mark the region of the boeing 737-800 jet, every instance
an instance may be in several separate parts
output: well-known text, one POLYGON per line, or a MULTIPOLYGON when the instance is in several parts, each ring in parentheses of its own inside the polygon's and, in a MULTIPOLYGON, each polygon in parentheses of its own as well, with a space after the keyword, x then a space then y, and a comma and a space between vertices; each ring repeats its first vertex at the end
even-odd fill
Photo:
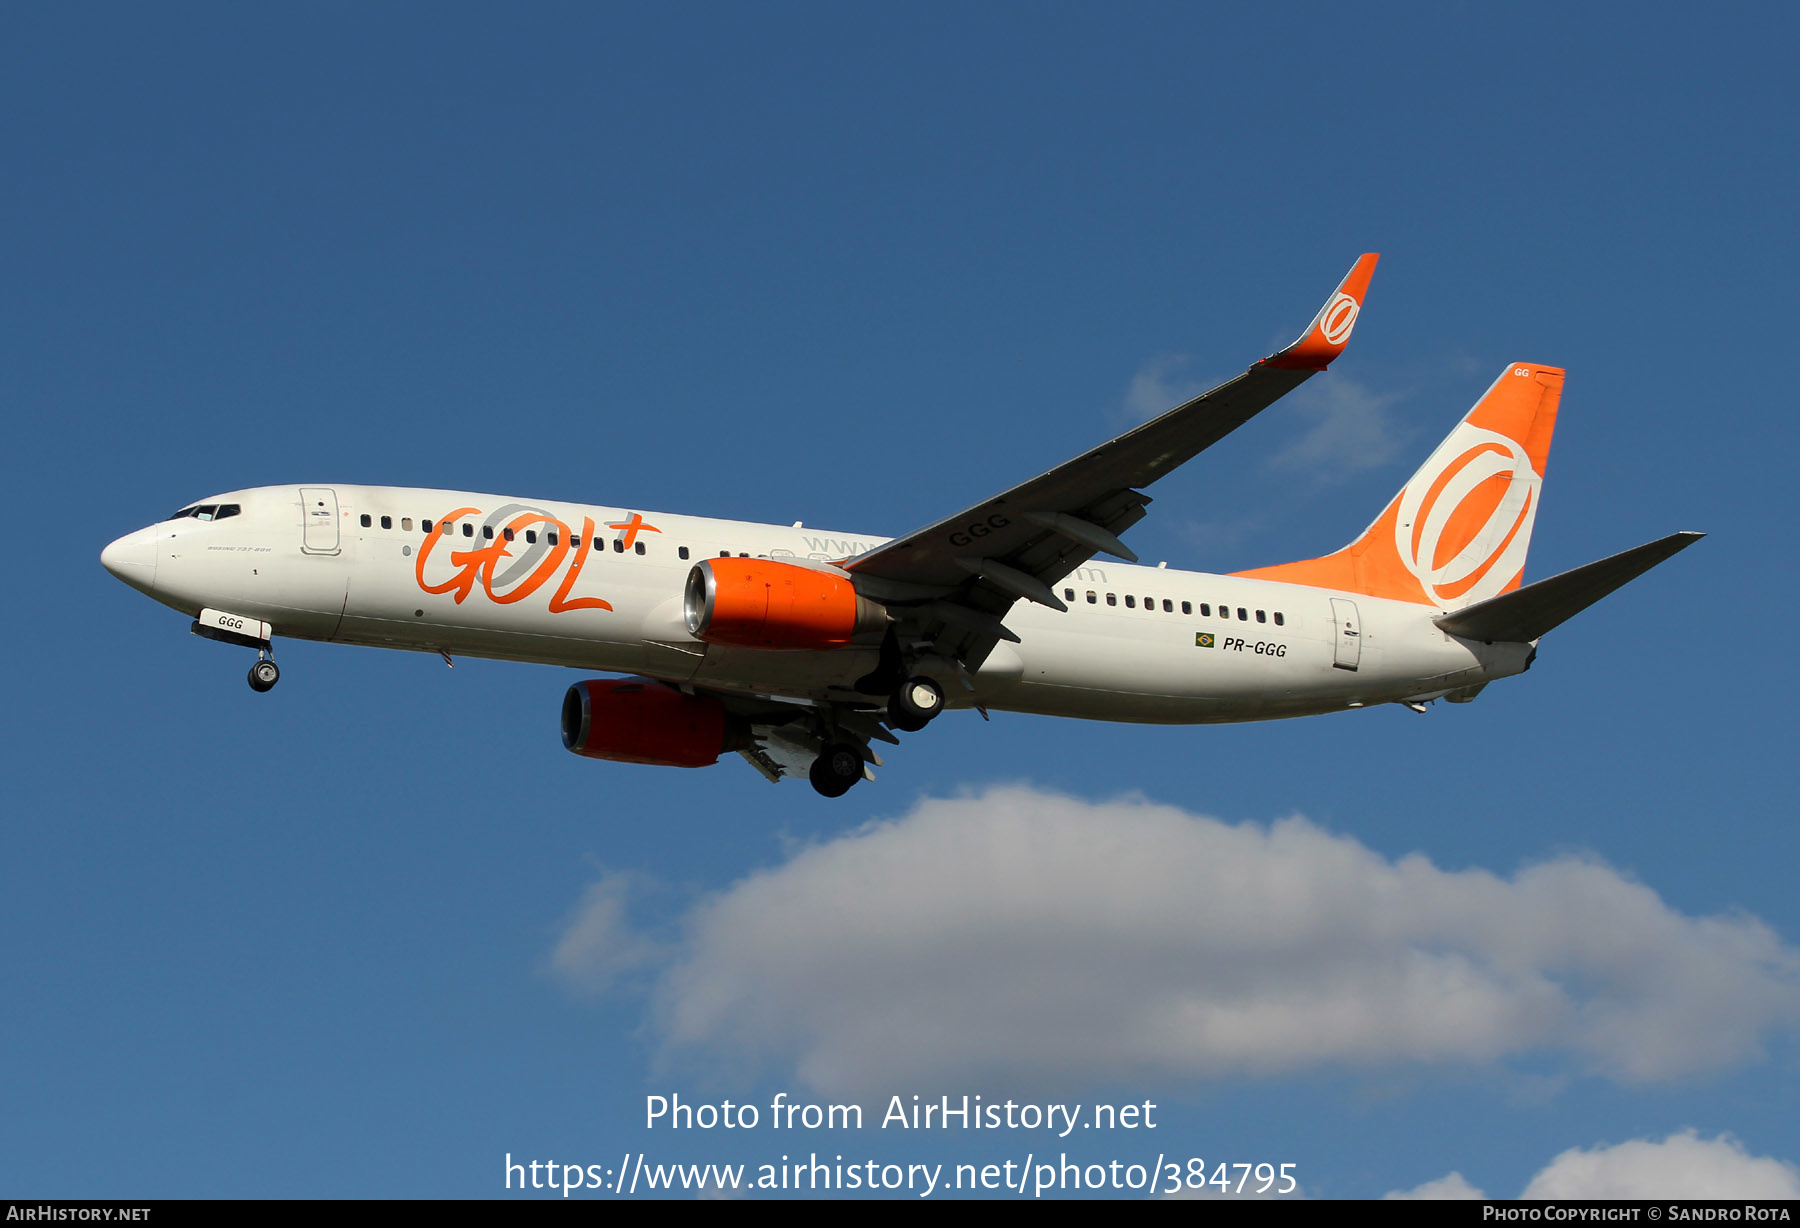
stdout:
POLYGON ((194 619, 193 632, 257 650, 249 684, 260 692, 275 685, 274 636, 533 662, 631 676, 575 682, 560 705, 564 746, 591 758, 698 768, 734 750, 772 781, 804 772, 823 795, 840 796, 881 762, 871 744, 923 729, 948 706, 1132 722, 1213 723, 1316 714, 1388 703, 1467 702, 1491 681, 1526 671, 1542 634, 1701 536, 1682 532, 1527 587, 1520 587, 1565 373, 1551 366, 1511 363, 1362 536, 1332 555, 1222 576, 1141 566, 1120 535, 1146 515, 1148 486, 1329 365, 1348 343, 1378 257, 1362 255, 1299 340, 1215 389, 1044 474, 898 539, 451 491, 324 484, 250 489, 210 497, 106 546, 101 561, 118 578, 194 619))

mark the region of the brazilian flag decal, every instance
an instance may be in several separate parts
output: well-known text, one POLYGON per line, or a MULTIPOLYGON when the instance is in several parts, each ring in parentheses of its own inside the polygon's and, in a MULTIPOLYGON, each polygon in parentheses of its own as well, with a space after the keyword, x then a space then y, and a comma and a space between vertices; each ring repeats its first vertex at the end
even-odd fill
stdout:
POLYGON ((1211 648, 1215 647, 1215 637, 1213 633, 1201 632, 1196 632, 1195 641, 1196 646, 1204 648, 1211 648))

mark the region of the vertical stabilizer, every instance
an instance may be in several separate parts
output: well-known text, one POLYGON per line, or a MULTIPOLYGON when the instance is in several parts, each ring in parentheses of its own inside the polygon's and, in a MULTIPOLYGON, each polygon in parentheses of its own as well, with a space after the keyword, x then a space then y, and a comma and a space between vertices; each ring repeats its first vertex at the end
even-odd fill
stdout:
POLYGON ((1234 574, 1402 600, 1453 610, 1511 591, 1521 583, 1565 374, 1554 366, 1511 364, 1362 535, 1345 548, 1324 557, 1261 568, 1234 574))

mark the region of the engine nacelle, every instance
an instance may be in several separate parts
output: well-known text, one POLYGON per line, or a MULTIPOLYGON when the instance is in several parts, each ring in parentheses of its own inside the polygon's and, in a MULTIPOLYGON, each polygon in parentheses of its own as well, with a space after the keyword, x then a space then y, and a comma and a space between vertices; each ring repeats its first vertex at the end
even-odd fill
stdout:
POLYGON ((700 561, 691 570, 685 590, 684 611, 689 633, 706 642, 744 647, 775 649, 824 649, 846 646, 856 634, 881 630, 888 622, 885 607, 859 595, 850 581, 841 575, 771 560, 722 557, 700 561))
POLYGON ((714 764, 722 753, 745 740, 717 697, 686 694, 670 686, 645 678, 585 680, 572 685, 565 694, 560 721, 565 748, 578 755, 615 761, 679 767, 702 767, 714 764))

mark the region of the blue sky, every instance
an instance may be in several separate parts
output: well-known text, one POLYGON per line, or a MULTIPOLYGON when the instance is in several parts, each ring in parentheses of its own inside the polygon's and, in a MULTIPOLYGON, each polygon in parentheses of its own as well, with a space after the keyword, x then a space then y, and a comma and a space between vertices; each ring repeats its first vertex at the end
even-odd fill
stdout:
MULTIPOLYGON (((6 371, 5 483, 30 518, 8 589, 8 816, 0 828, 0 1190, 13 1196, 498 1195, 503 1159, 765 1161, 790 1147, 762 1131, 680 1137, 641 1126, 646 1094, 754 1101, 948 1093, 1043 1101, 1157 1101, 1159 1151, 1294 1164, 1309 1196, 1373 1197, 1447 1176, 1510 1197, 1567 1151, 1684 1139, 1746 1162, 1799 1163, 1800 922, 1792 784, 1792 386, 1796 112, 1791 8, 1308 6, 1239 17, 1180 7, 533 7, 15 8, 0 39, 0 368, 6 371), (1357 533, 1507 362, 1552 362, 1570 372, 1527 577, 1541 577, 1681 528, 1708 540, 1547 638, 1535 669, 1464 706, 1186 730, 955 714, 891 755, 878 783, 833 803, 730 762, 698 773, 586 762, 560 749, 555 719, 567 671, 292 643, 271 696, 244 687, 245 660, 105 575, 101 545, 210 491, 323 480, 437 486, 897 534, 1059 462, 1290 340, 1362 250, 1384 253, 1352 350, 1324 376, 1161 484, 1133 548, 1175 566, 1225 571, 1324 553, 1357 533), (1205 1010, 1228 997, 1270 1025, 1233 1038, 1205 1010), (1237 908, 1222 887, 1262 875, 1271 889, 1237 908)), ((1058 1140, 866 1131, 792 1144, 852 1158, 997 1163, 1058 1140)), ((1145 1149, 1119 1134, 1069 1150, 1101 1162, 1145 1149)))

